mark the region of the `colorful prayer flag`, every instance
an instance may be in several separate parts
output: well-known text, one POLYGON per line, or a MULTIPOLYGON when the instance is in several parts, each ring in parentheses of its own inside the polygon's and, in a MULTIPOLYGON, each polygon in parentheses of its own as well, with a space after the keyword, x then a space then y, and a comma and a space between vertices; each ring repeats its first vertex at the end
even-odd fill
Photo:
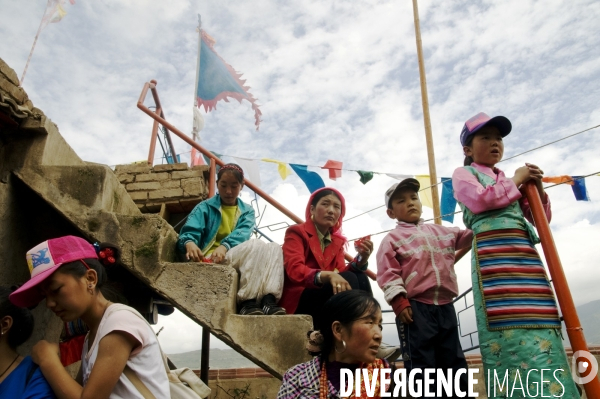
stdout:
POLYGON ((433 208, 433 204, 431 186, 430 175, 415 175, 415 179, 419 181, 421 188, 419 194, 422 204, 430 208, 433 208))
POLYGON ((253 159, 246 158, 232 157, 237 164, 241 166, 244 172, 244 177, 249 180, 255 185, 259 187, 261 186, 261 183, 259 167, 259 163, 257 160, 253 159))
POLYGON ((242 75, 238 73, 218 55, 213 47, 216 41, 205 32, 201 30, 201 37, 198 84, 196 89, 197 103, 197 107, 204 106, 206 113, 216 108, 216 103, 220 100, 224 100, 228 103, 228 97, 236 99, 240 102, 245 99, 250 102, 255 113, 255 122, 256 130, 258 130, 262 114, 252 94, 248 91, 250 87, 244 85, 246 81, 241 79, 242 75))
POLYGON ((579 176, 572 176, 572 177, 574 184, 572 187, 573 192, 577 201, 590 201, 585 182, 585 179, 579 176))
POLYGON ((312 193, 318 189, 326 186, 325 185, 324 182, 320 175, 314 172, 307 170, 307 165, 289 164, 290 166, 305 184, 310 192, 312 193))
MULTIPOLYGON (((216 158, 221 159, 222 159, 223 155, 213 151, 210 151, 216 158)), ((202 154, 202 156, 205 161, 207 165, 210 165, 210 158, 202 154)), ((219 168, 219 167, 217 164, 217 172, 219 168)))
POLYGON ((325 165, 320 168, 324 169, 328 169, 329 171, 329 178, 335 181, 338 178, 342 176, 342 170, 343 162, 332 160, 328 160, 325 165))
POLYGON ((206 165, 204 155, 195 149, 197 148, 192 147, 191 154, 190 166, 202 165, 206 165))
POLYGON ((398 180, 403 180, 407 178, 412 178, 415 176, 413 175, 394 174, 389 174, 388 172, 387 176, 398 180))
MULTIPOLYGON (((67 13, 63 6, 66 4, 66 0, 48 0, 45 12, 42 21, 40 29, 42 29, 50 23, 56 23, 61 21, 67 13)), ((75 4, 75 0, 69 0, 70 4, 73 5, 75 4)))
POLYGON ((359 174, 360 178, 360 182, 363 184, 365 184, 371 180, 372 180, 374 175, 373 172, 367 171, 358 170, 357 173, 359 174))
POLYGON ((262 161, 266 162, 275 163, 278 165, 278 171, 283 181, 287 178, 290 173, 289 168, 288 168, 286 163, 272 159, 267 158, 263 158, 262 161))
POLYGON ((442 177, 442 187, 441 204, 441 208, 442 220, 449 221, 447 222, 453 223, 454 219, 454 213, 456 208, 457 202, 454 196, 452 182, 451 178, 446 178, 442 177))
POLYGON ((575 184, 572 177, 567 175, 562 175, 560 176, 548 177, 544 177, 543 176, 542 181, 546 183, 552 183, 559 184, 564 183, 572 186, 575 184))

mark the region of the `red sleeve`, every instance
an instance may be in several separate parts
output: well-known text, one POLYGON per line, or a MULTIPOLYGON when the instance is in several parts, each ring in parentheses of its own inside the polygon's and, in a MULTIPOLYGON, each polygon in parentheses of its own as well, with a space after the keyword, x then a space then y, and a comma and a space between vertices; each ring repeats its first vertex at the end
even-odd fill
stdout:
POLYGON ((394 312, 397 317, 399 317, 402 311, 406 308, 411 306, 409 300, 403 295, 398 295, 392 300, 391 305, 394 312))
POLYGON ((308 243, 303 236, 302 231, 303 225, 290 226, 286 231, 283 247, 284 266, 286 274, 293 282, 299 283, 308 288, 318 288, 314 283, 315 275, 319 270, 307 266, 305 254, 308 243))

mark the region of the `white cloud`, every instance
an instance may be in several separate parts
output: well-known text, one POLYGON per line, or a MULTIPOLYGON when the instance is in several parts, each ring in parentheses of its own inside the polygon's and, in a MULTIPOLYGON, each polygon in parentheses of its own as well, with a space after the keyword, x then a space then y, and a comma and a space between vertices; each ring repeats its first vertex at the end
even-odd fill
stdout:
MULTIPOLYGON (((156 78, 166 117, 183 132, 191 132, 191 105, 196 66, 197 13, 202 14, 204 28, 217 39, 216 51, 245 77, 264 113, 260 132, 254 131, 252 111, 247 102, 218 103, 218 109, 207 115, 202 144, 214 151, 239 157, 270 158, 302 164, 323 165, 327 159, 343 161, 345 168, 418 175, 428 171, 411 3, 380 0, 356 2, 313 1, 298 2, 256 1, 185 1, 158 2, 105 0, 76 3, 60 23, 47 26, 41 34, 23 86, 34 103, 59 125, 60 131, 83 159, 112 165, 146 159, 152 121, 135 106, 144 82, 156 78)), ((465 120, 479 111, 510 117, 514 131, 505 139, 507 157, 600 123, 600 52, 600 3, 591 0, 561 1, 508 0, 450 1, 420 0, 419 5, 438 176, 449 176, 464 158, 457 137, 465 120)), ((562 186, 550 189, 554 213, 552 227, 576 304, 598 298, 595 248, 600 210, 599 202, 576 202, 569 187, 562 186)), ((582 175, 600 170, 597 154, 599 128, 499 165, 508 175, 525 162, 537 163, 550 175, 582 175)), ((0 56, 21 75, 46 2, 0 0, 0 56)), ((334 183, 321 171, 327 183, 341 190, 347 199, 349 217, 381 205, 383 192, 394 181, 382 174, 363 186, 355 172, 347 171, 334 183)), ((261 164, 263 188, 301 217, 309 192, 294 174, 282 183, 273 164, 261 164)), ((394 226, 381 209, 344 224, 350 239, 394 226)), ((457 265, 461 291, 470 285, 468 260, 457 265)), ((600 177, 585 179, 592 199, 599 198, 600 177)), ((271 209, 264 216, 263 225, 284 220, 271 209)), ((189 152, 189 147, 175 138, 177 152, 189 152)), ((192 336, 180 345, 190 348, 197 343, 192 336)), ((276 240, 282 239, 283 230, 271 233, 276 240)))

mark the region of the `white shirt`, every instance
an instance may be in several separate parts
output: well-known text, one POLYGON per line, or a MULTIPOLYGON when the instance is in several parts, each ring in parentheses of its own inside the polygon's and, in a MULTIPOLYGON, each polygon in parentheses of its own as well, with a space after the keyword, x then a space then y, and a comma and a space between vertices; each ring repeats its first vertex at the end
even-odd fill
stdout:
MULTIPOLYGON (((134 313, 134 309, 121 304, 111 304, 106 310, 99 325, 95 340, 89 348, 89 333, 83 344, 82 368, 83 382, 85 386, 93 369, 98 352, 99 344, 103 337, 114 331, 122 331, 128 333, 140 343, 130 354, 127 364, 157 399, 170 398, 170 390, 159 344, 154 332, 147 323, 134 313)), ((122 373, 110 396, 111 399, 144 398, 126 376, 122 373)))

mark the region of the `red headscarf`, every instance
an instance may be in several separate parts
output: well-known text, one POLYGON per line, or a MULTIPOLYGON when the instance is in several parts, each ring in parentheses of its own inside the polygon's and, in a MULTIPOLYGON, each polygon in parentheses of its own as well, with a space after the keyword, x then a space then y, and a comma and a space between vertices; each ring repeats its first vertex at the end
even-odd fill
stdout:
POLYGON ((345 215, 346 208, 345 204, 345 200, 341 193, 337 190, 333 188, 329 187, 323 187, 313 192, 310 197, 308 201, 305 213, 305 220, 308 221, 311 219, 311 211, 310 213, 311 204, 315 196, 320 192, 327 190, 332 191, 339 199, 341 203, 341 212, 337 224, 330 229, 332 235, 343 239, 344 243, 348 240, 342 233, 342 226, 343 218, 345 215))

